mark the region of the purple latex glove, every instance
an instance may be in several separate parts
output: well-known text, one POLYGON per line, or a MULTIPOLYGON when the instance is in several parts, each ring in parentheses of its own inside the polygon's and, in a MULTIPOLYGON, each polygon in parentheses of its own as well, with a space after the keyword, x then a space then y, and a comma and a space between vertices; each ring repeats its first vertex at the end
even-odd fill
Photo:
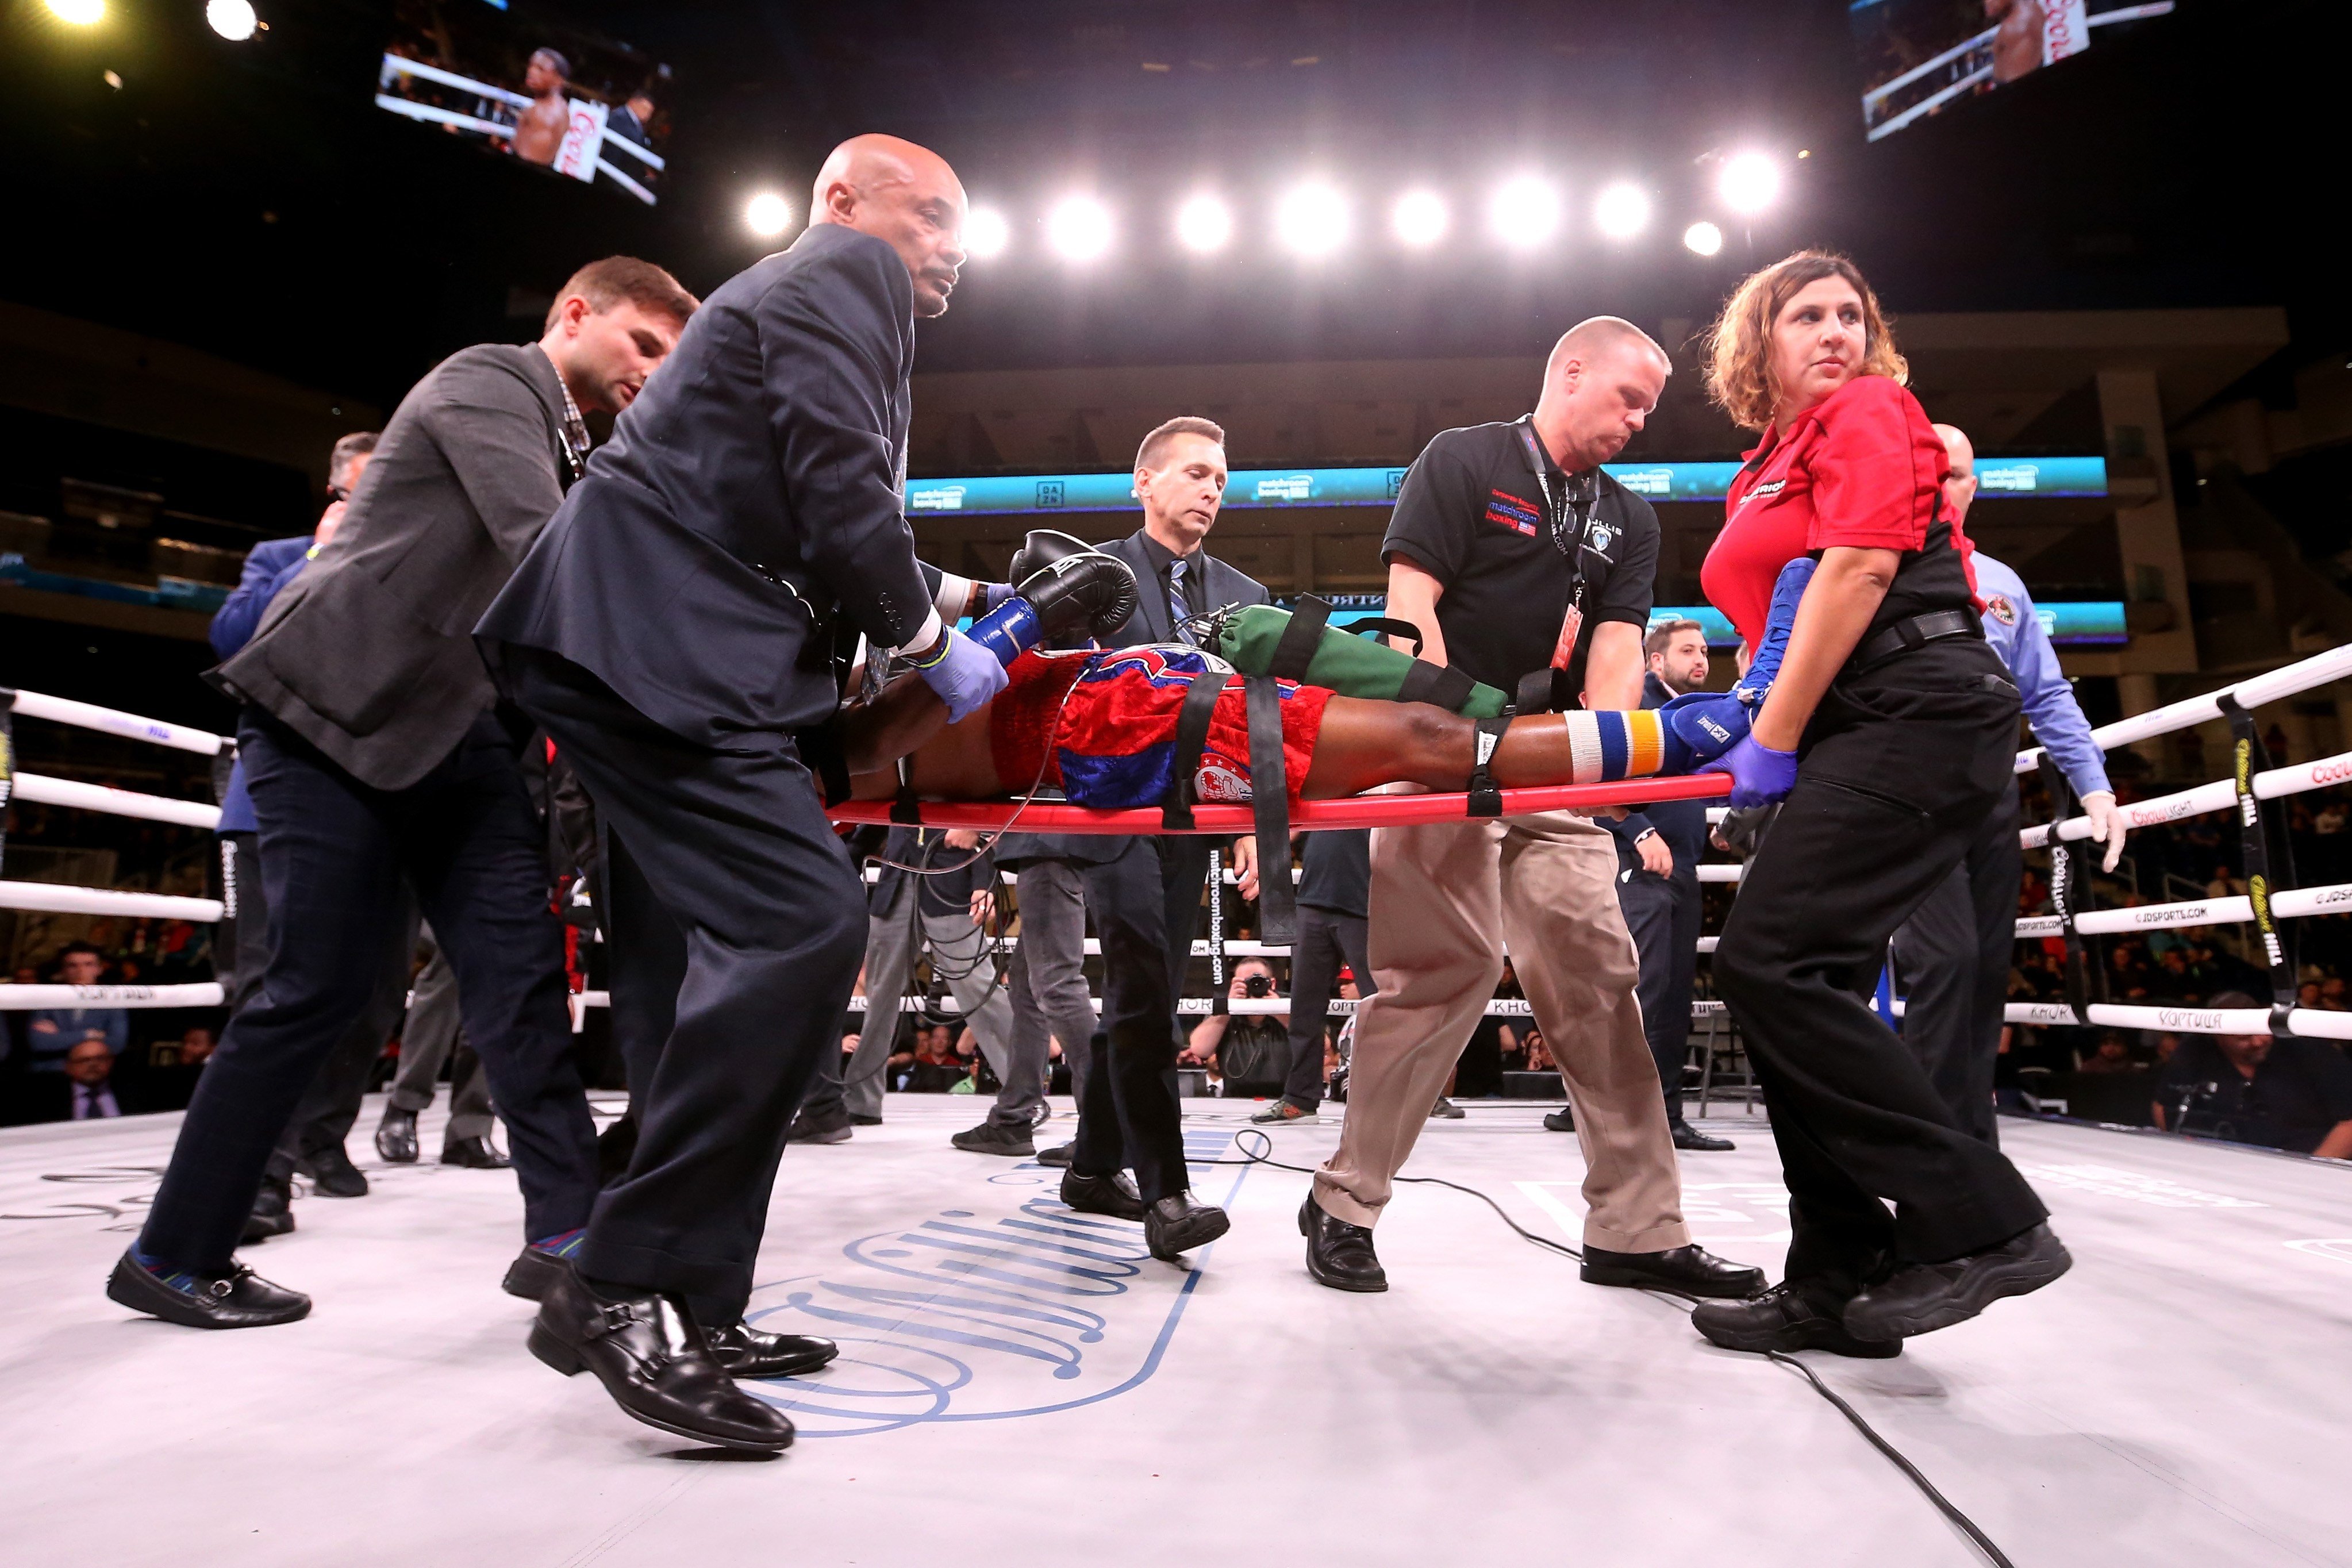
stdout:
POLYGON ((947 705, 950 723, 960 721, 1003 690, 1009 680, 1005 666, 993 652, 951 627, 947 629, 947 643, 931 663, 916 667, 922 679, 947 705))
POLYGON ((1798 776, 1798 753, 1764 747, 1750 734, 1742 738, 1717 760, 1704 764, 1695 771, 1727 773, 1735 782, 1728 804, 1737 810, 1781 802, 1790 793, 1798 776))
POLYGON ((982 584, 984 594, 982 613, 994 610, 1014 593, 1014 588, 1010 583, 992 583, 982 584))

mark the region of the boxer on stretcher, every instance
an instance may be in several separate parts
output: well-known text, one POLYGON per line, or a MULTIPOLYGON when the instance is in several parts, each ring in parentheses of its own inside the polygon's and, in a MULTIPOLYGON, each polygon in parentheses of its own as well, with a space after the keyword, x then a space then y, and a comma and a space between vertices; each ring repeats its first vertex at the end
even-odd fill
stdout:
MULTIPOLYGON (((1036 652, 1038 641, 1071 641, 1125 622, 1138 590, 1126 563, 1066 536, 1040 531, 1013 561, 1013 593, 971 628, 1008 663, 1008 688, 959 723, 947 724, 945 705, 920 679, 896 679, 872 699, 845 705, 836 721, 856 799, 887 799, 900 791, 898 759, 907 758, 908 786, 922 800, 998 800, 1055 787, 1074 805, 1105 810, 1160 805, 1170 790, 1180 711, 1196 673, 1225 671, 1195 769, 1193 799, 1205 803, 1250 800, 1248 732, 1242 676, 1207 649, 1179 645, 1066 652, 1036 652)), ((1812 561, 1801 557, 1781 574, 1765 640, 1740 685, 1728 693, 1693 692, 1659 710, 1533 714, 1479 721, 1430 702, 1351 697, 1302 682, 1277 683, 1286 784, 1294 800, 1345 797, 1401 782, 1443 792, 1465 789, 1484 750, 1493 784, 1507 789, 1704 772, 1745 733, 1777 670, 1812 561)))

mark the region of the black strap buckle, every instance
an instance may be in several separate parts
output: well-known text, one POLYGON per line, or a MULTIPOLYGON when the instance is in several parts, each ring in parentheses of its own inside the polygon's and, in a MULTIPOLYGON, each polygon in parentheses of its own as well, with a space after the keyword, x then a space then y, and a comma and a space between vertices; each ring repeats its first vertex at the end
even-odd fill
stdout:
POLYGON ((1507 707, 1501 715, 1474 721, 1474 764, 1468 779, 1466 815, 1473 817, 1496 818, 1503 814, 1502 794, 1491 772, 1492 759, 1504 734, 1515 717, 1515 709, 1507 707))

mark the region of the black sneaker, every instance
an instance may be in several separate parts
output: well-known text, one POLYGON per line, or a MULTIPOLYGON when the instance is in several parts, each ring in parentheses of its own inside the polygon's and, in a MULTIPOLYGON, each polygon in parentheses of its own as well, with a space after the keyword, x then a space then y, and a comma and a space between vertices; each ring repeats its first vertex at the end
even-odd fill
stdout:
POLYGON ((1441 1096, 1433 1104, 1429 1113, 1430 1119, 1461 1120, 1465 1118, 1465 1112, 1447 1098, 1441 1096))
POLYGON ((1039 1151, 1034 1157, 1040 1164, 1052 1167, 1067 1169, 1071 1164, 1074 1144, 1065 1143, 1039 1151))
POLYGON ((1725 1348, 1751 1352, 1824 1350, 1843 1356, 1866 1359, 1887 1359, 1901 1354, 1901 1339, 1864 1340, 1853 1334, 1837 1316, 1842 1303, 1818 1298, 1798 1282, 1783 1282, 1755 1297, 1738 1300, 1703 1300, 1692 1312, 1692 1323, 1709 1342, 1725 1348))
POLYGON ((2071 1268, 2071 1256, 2044 1222, 1999 1246, 1946 1262, 1909 1265, 1853 1298, 1844 1308, 1843 1325, 1857 1336, 1878 1340, 1898 1340, 1948 1327, 1976 1316, 1995 1300, 2029 1293, 2054 1281, 2071 1268))
POLYGON ((950 1142, 954 1147, 969 1152, 1015 1158, 1028 1158, 1034 1156, 1034 1149, 1030 1131, 1024 1125, 1001 1123, 991 1120, 974 1128, 951 1135, 950 1142))
POLYGON ((815 1115, 804 1110, 796 1116, 788 1131, 786 1142, 792 1144, 835 1144, 850 1141, 853 1135, 851 1119, 845 1110, 815 1115))

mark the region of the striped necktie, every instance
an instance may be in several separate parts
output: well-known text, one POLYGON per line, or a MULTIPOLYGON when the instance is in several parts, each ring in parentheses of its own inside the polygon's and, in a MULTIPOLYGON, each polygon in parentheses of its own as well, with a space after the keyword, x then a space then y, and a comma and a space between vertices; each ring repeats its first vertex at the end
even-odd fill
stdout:
POLYGON ((1186 624, 1192 614, 1187 603, 1183 588, 1188 562, 1179 557, 1171 562, 1169 582, 1169 608, 1171 629, 1176 639, 1189 644, 1196 641, 1186 624))

